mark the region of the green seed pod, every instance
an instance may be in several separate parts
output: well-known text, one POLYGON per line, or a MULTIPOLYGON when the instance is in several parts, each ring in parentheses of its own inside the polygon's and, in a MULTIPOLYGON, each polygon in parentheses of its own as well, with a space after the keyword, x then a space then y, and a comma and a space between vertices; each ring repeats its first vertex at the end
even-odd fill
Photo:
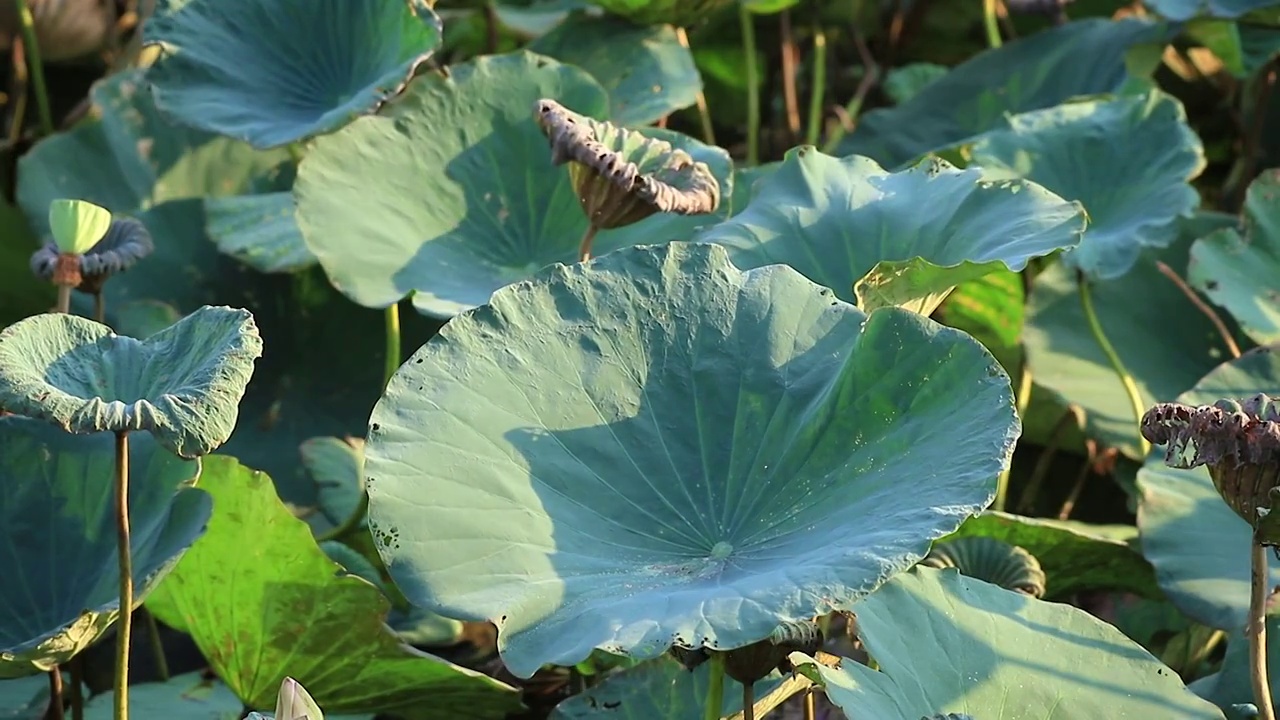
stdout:
POLYGON ((1046 577, 1037 559, 1025 549, 990 537, 970 536, 936 544, 921 564, 929 567, 940 568, 955 568, 965 575, 1038 598, 1044 596, 1046 577))

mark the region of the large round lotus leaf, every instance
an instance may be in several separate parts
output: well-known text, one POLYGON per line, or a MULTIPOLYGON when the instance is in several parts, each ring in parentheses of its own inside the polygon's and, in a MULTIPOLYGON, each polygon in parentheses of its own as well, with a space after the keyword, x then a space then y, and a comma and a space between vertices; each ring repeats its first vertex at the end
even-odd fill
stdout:
POLYGON ((732 4, 735 0, 588 0, 592 4, 598 6, 610 13, 621 16, 638 25, 665 24, 676 26, 689 26, 732 4))
POLYGON ((672 243, 616 251, 584 265, 558 266, 495 294, 492 303, 457 317, 401 367, 372 414, 365 461, 372 533, 394 581, 410 601, 451 617, 497 623, 501 656, 515 675, 529 678, 543 663, 574 665, 598 648, 644 660, 675 645, 732 649, 766 638, 781 623, 843 608, 925 554, 930 543, 989 502, 1019 430, 1007 377, 976 340, 894 307, 866 315, 782 265, 739 272, 718 245, 672 243))
POLYGON ((1196 241, 1192 247, 1188 272, 1188 281, 1204 293, 1215 303, 1227 309, 1245 332, 1258 343, 1280 342, 1280 168, 1265 171, 1249 187, 1245 203, 1243 233, 1235 228, 1224 228, 1196 241))
POLYGON ((898 576, 856 605, 859 635, 880 671, 846 659, 839 668, 826 667, 797 652, 790 659, 823 683, 829 698, 852 718, 914 719, 935 717, 945 713, 968 713, 983 720, 1096 720, 1102 718, 1221 720, 1219 709, 1188 691, 1176 673, 1112 626, 1071 605, 1043 602, 948 570, 940 571, 922 567, 898 576))
MULTIPOLYGON (((524 51, 451 66, 448 79, 433 74, 414 79, 405 94, 373 116, 359 119, 338 133, 320 138, 301 165, 295 189, 299 224, 307 243, 337 288, 360 305, 381 308, 412 293, 415 306, 425 314, 443 319, 486 302, 495 289, 525 279, 549 264, 574 261, 588 224, 567 169, 553 165, 550 145, 532 116, 540 98, 555 99, 574 112, 598 119, 608 114, 606 93, 582 70, 524 51)), ((624 246, 692 237, 695 228, 716 221, 717 215, 682 216, 657 214, 627 227, 599 233, 593 246, 596 256, 624 246)), ((726 152, 672 132, 644 129, 643 135, 669 141, 712 169, 723 197, 732 194, 732 164, 726 152)))
POLYGON ((969 59, 897 107, 875 110, 859 118, 858 128, 838 146, 838 154, 870 156, 887 167, 898 167, 932 151, 939 150, 1003 125, 1006 115, 1053 107, 1077 96, 1116 92, 1129 80, 1125 57, 1136 46, 1151 43, 1157 50, 1174 34, 1167 26, 1140 19, 1087 18, 1019 38, 969 59))
POLYGON ((257 148, 275 147, 332 131, 373 108, 410 77, 441 41, 442 25, 426 0, 279 0, 272 2, 229 2, 225 0, 164 0, 144 25, 144 43, 161 45, 164 51, 147 72, 159 108, 187 125, 249 142, 257 148))
MULTIPOLYGON (((612 674, 596 685, 559 703, 551 713, 549 720, 686 720, 703 716, 710 679, 710 664, 704 663, 691 671, 670 657, 661 657, 612 674)), ((731 678, 725 678, 723 703, 720 718, 742 711, 743 706, 742 686, 731 678)), ((781 682, 781 678, 775 673, 754 684, 753 691, 757 699, 767 694, 781 682)))
POLYGON ((626 126, 648 125, 677 110, 692 106, 702 88, 702 81, 690 50, 679 42, 675 29, 668 25, 641 26, 612 17, 592 17, 582 14, 571 16, 553 30, 528 45, 529 50, 581 68, 589 72, 608 92, 610 100, 609 121, 626 126))
MULTIPOLYGON (((0 550, 4 579, 0 584, 0 677, 24 674, 65 662, 100 637, 116 619, 119 603, 114 491, 115 449, 113 434, 69 435, 42 421, 16 416, 0 417, 0 550)), ((213 506, 205 492, 185 486, 200 474, 199 460, 183 460, 163 450, 146 434, 130 438, 130 507, 135 597, 140 603, 177 557, 201 535, 213 506)))
MULTIPOLYGON (((1145 406, 1174 399, 1229 356, 1217 329, 1155 265, 1157 259, 1176 269, 1185 266, 1192 239, 1233 221, 1231 216, 1209 213, 1179 223, 1182 237, 1168 249, 1146 252, 1123 279, 1092 284, 1091 294, 1100 325, 1138 386, 1145 406)), ((1087 324, 1079 295, 1075 271, 1058 262, 1036 278, 1028 304, 1023 339, 1027 360, 1038 386, 1086 410, 1086 434, 1140 461, 1138 425, 1125 391, 1087 324)))
MULTIPOLYGON (((1157 448, 1137 476, 1141 497, 1138 516, 1144 554, 1156 569, 1158 580, 1170 599, 1185 613, 1205 625, 1233 631, 1244 624, 1249 603, 1251 529, 1221 500, 1204 466, 1190 471, 1166 466, 1163 448, 1157 448)), ((1280 394, 1280 359, 1275 348, 1267 347, 1252 350, 1239 359, 1218 367, 1176 400, 1192 405, 1209 404, 1221 398, 1242 398, 1258 393, 1280 394)), ((1272 580, 1280 584, 1280 569, 1272 564, 1272 580)))
POLYGON ((266 711, 275 707, 281 681, 288 675, 302 684, 327 713, 385 712, 407 720, 471 719, 496 720, 519 707, 517 694, 507 685, 405 646, 385 623, 390 605, 379 589, 367 581, 345 573, 316 544, 307 525, 292 514, 277 497, 270 478, 225 457, 207 457, 200 484, 213 498, 216 509, 206 534, 196 543, 147 602, 148 609, 167 625, 190 635, 212 668, 248 707, 266 711))
POLYGON ((1228 18, 1234 19, 1247 15, 1255 11, 1269 8, 1276 9, 1280 3, 1275 0, 1144 0, 1144 4, 1162 17, 1179 22, 1199 17, 1228 18))
POLYGON ((213 451, 229 438, 236 425, 241 400, 263 347, 251 314, 247 310, 206 306, 143 341, 114 334, 107 326, 85 318, 58 312, 25 319, 0 332, 0 406, 14 413, 47 420, 72 433, 148 431, 164 446, 181 457, 196 457, 213 451))
POLYGON ((1063 255, 1063 262, 1096 280, 1114 279, 1126 274, 1134 265, 1144 247, 1165 248, 1178 237, 1177 218, 1191 214, 1200 203, 1199 192, 1189 183, 1206 165, 1200 140, 1187 123, 1184 108, 1175 98, 1153 90, 1149 94, 1070 103, 1008 118, 1007 127, 984 135, 971 148, 973 163, 1006 176, 1030 179, 1062 197, 1082 203, 1089 214, 1089 225, 1079 245, 1063 255))
POLYGON ((839 299, 857 303, 866 310, 889 305, 905 306, 927 315, 955 285, 1003 266, 1020 271, 1029 260, 1078 243, 1086 222, 1082 209, 1027 181, 988 181, 978 169, 959 170, 940 160, 926 160, 911 169, 891 174, 866 157, 834 158, 808 146, 790 151, 777 169, 757 181, 747 209, 699 234, 697 240, 726 246, 735 265, 745 269, 780 263, 790 265, 810 279, 833 290, 839 299))

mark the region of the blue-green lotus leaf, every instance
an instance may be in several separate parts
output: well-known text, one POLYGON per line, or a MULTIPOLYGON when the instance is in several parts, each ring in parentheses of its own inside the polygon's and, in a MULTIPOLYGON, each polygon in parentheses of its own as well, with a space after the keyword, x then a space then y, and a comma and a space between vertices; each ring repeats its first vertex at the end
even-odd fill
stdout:
MULTIPOLYGON (((44 720, 49 706, 50 690, 48 675, 42 673, 25 676, 21 678, 0 680, 0 720, 44 720)), ((63 676, 64 684, 69 682, 69 676, 64 671, 63 676)))
MULTIPOLYGON (((575 113, 600 120, 608 114, 608 97, 585 71, 524 51, 452 65, 448 78, 430 74, 415 78, 397 101, 329 136, 319 138, 300 166, 295 189, 298 222, 306 242, 336 287, 359 305, 382 308, 410 294, 418 311, 440 319, 485 303, 496 289, 526 279, 548 264, 575 261, 587 224, 567 168, 552 165, 552 150, 534 118, 535 102, 552 98, 575 113)), ((691 237, 697 228, 728 213, 723 207, 718 214, 685 216, 657 214, 627 227, 599 232, 592 253, 599 256, 621 247, 691 237)), ((668 142, 710 168, 724 197, 732 193, 732 163, 727 152, 673 132, 648 128, 637 133, 668 142)))
POLYGON ((732 4, 735 0, 588 0, 592 4, 600 7, 608 12, 625 18, 637 25, 668 24, 679 27, 689 26, 732 4))
POLYGON ((924 555, 931 540, 951 531, 993 497, 994 483, 1020 430, 1007 376, 976 340, 907 311, 889 307, 867 315, 782 264, 740 272, 720 246, 679 242, 619 250, 584 264, 558 265, 495 294, 491 303, 456 317, 401 367, 372 413, 365 457, 371 533, 396 584, 411 602, 448 616, 498 624, 501 657, 514 674, 528 678, 543 664, 575 665, 599 649, 644 660, 675 646, 733 649, 767 638, 779 624, 845 607, 924 555))
POLYGON ((1277 0, 1145 0, 1144 4, 1161 16, 1179 22, 1201 17, 1236 19, 1259 10, 1271 9, 1273 17, 1280 4, 1277 0))
POLYGON ((440 21, 426 0, 277 0, 273 2, 228 2, 224 0, 164 0, 144 26, 144 43, 161 45, 163 53, 146 73, 159 108, 187 125, 249 142, 257 148, 276 147, 335 130, 361 114, 370 111, 407 80, 438 46, 443 35, 440 21))
POLYGON ((54 313, 31 317, 0 331, 0 407, 20 415, 47 420, 72 433, 148 431, 171 452, 186 458, 210 453, 228 439, 235 427, 240 402, 263 347, 251 314, 246 310, 206 306, 143 341, 114 334, 106 325, 73 315, 54 313))
POLYGON ((867 309, 894 304, 928 314, 953 286, 1001 267, 1021 271, 1029 259, 1077 244, 1086 222, 1081 208, 1028 181, 987 180, 980 169, 958 170, 942 160, 930 159, 902 172, 888 172, 867 157, 834 158, 807 146, 790 151, 777 169, 757 181, 747 209, 699 234, 697 240, 726 246, 736 266, 747 269, 780 262, 791 266, 810 279, 833 290, 838 298, 867 309))
POLYGON ((1087 18, 1023 37, 971 58, 896 107, 874 110, 859 118, 858 128, 838 147, 838 155, 866 155, 889 167, 899 167, 931 151, 943 149, 1003 125, 1006 115, 1053 107, 1074 97, 1119 91, 1130 78, 1125 59, 1134 47, 1151 43, 1157 56, 1162 45, 1175 34, 1167 26, 1142 19, 1087 18))
MULTIPOLYGON (((559 703, 551 713, 549 720, 683 720, 702 717, 710 682, 710 664, 703 663, 691 671, 668 655, 611 674, 597 684, 559 703)), ((743 695, 741 685, 731 678, 726 677, 721 717, 730 716, 743 710, 743 695)), ((757 699, 771 692, 782 680, 776 671, 753 685, 753 692, 757 699)))
MULTIPOLYGON (((4 581, 0 583, 0 676, 25 674, 63 663, 98 639, 115 621, 119 608, 114 486, 115 454, 113 434, 71 435, 37 419, 9 416, 0 418, 0 556, 5 557, 4 581)), ((183 460, 165 451, 147 435, 132 437, 129 450, 131 472, 129 494, 136 601, 140 603, 179 556, 202 534, 213 507, 205 492, 187 486, 200 474, 199 460, 183 460)))
POLYGON ((221 251, 262 272, 275 273, 291 273, 316 264, 316 257, 308 250, 294 219, 294 200, 291 192, 287 190, 278 192, 205 199, 206 231, 221 251))
POLYGON ((1249 187, 1246 197, 1242 230, 1232 227, 1222 228, 1193 243, 1187 274, 1189 282, 1204 293, 1215 303, 1227 309, 1245 332, 1257 343, 1280 342, 1280 168, 1263 172, 1249 187))
POLYGON ((970 149, 972 161, 995 174, 1028 179, 1065 198, 1081 202, 1089 214, 1089 225, 1079 246, 1064 254, 1063 261, 1095 280, 1115 279, 1129 272, 1144 247, 1165 248, 1178 237, 1177 218, 1190 216, 1201 201, 1190 181, 1202 172, 1206 164, 1200 139, 1188 125, 1182 104, 1157 90, 1146 94, 1076 102, 1010 117, 1006 127, 984 135, 970 149))
MULTIPOLYGON (((328 524, 334 527, 340 526, 353 515, 360 503, 364 488, 363 458, 365 438, 314 437, 305 441, 298 447, 302 464, 317 486, 319 511, 328 524)), ((366 524, 361 520, 360 527, 366 524)))
MULTIPOLYGON (((1215 703, 1223 710, 1228 720, 1257 720, 1256 713, 1242 713, 1242 705, 1255 703, 1251 680, 1251 668, 1248 637, 1242 632, 1230 633, 1226 651, 1223 657, 1220 671, 1200 679, 1190 685, 1191 689, 1202 697, 1215 703)), ((1267 657, 1280 657, 1280 608, 1274 596, 1268 601, 1266 623, 1267 657)), ((1277 699, 1276 689, 1280 689, 1280 669, 1275 662, 1268 662, 1268 673, 1273 705, 1277 699)))
POLYGON ((1223 720, 1218 709, 1189 691, 1175 672, 1112 626, 1071 605, 1039 601, 948 570, 921 568, 899 575, 855 606, 859 635, 880 670, 845 659, 838 668, 827 667, 798 652, 790 661, 823 683, 829 698, 852 718, 917 719, 948 713, 968 713, 983 720, 1096 720, 1102 718, 1223 720))
MULTIPOLYGON (((1163 449, 1157 447, 1138 474, 1137 482, 1141 494, 1138 517, 1143 553, 1156 569, 1157 579, 1166 594, 1186 615, 1209 626, 1233 632, 1244 625, 1249 605, 1251 528, 1221 500, 1205 467, 1189 470, 1167 467, 1163 449)), ((1259 393, 1280 394, 1280 358, 1275 347, 1262 347, 1209 372, 1195 387, 1179 396, 1176 401, 1191 405, 1210 404, 1222 398, 1241 398, 1259 393)), ((1272 584, 1280 584, 1280 569, 1271 564, 1272 584)))

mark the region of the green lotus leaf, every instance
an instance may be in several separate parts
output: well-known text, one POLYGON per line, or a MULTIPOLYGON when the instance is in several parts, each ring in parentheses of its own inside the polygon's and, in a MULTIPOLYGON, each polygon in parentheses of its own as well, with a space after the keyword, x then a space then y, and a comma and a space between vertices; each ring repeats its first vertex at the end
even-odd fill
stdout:
MULTIPOLYGON (((1137 475, 1141 498, 1138 515, 1143 552, 1156 570, 1158 579, 1167 596, 1188 616, 1211 627, 1232 631, 1244 625, 1249 604, 1251 527, 1222 501, 1204 466, 1190 471, 1165 466, 1163 451, 1155 451, 1137 475)), ((1273 346, 1253 349, 1237 360, 1219 366, 1176 400, 1190 405, 1208 404, 1225 397, 1245 397, 1261 392, 1270 394, 1280 392, 1280 358, 1273 346)), ((1280 570, 1272 565, 1272 578, 1280 584, 1280 570)))
MULTIPOLYGON (((612 674, 596 685, 559 703, 551 713, 548 720, 593 720, 600 717, 615 720, 684 720, 702 717, 709 686, 710 667, 705 662, 690 672, 674 659, 664 656, 612 674)), ((721 718, 743 710, 743 696, 741 684, 726 676, 721 718)), ((781 676, 774 674, 754 684, 753 689, 756 698, 761 698, 781 683, 781 676)))
POLYGON ((1089 214, 1089 225, 1080 244, 1063 255, 1063 262, 1097 281, 1122 277, 1135 265, 1143 247, 1165 248, 1178 237, 1177 218, 1191 215, 1200 203, 1199 194, 1189 181, 1199 175, 1206 163, 1200 139, 1189 126, 1181 103, 1171 96, 1155 91, 1142 95, 1073 102, 1008 118, 1006 127, 981 136, 970 149, 973 162, 998 175, 1030 180, 1065 198, 1081 202, 1089 214))
POLYGON ((305 686, 327 713, 387 712, 411 720, 464 717, 497 719, 520 705, 512 687, 408 648, 383 624, 390 606, 376 586, 344 572, 317 547, 306 524, 293 516, 276 495, 270 477, 244 467, 230 457, 206 457, 201 486, 213 496, 217 509, 203 538, 186 555, 146 604, 161 622, 191 635, 210 665, 246 705, 263 711, 274 708, 282 678, 292 677, 305 686))
POLYGON ((733 191, 730 201, 730 216, 738 214, 745 210, 756 194, 755 188, 760 180, 774 172, 782 163, 778 161, 774 161, 751 167, 735 167, 733 173, 733 191))
POLYGON ((668 24, 679 27, 690 26, 722 9, 730 6, 735 0, 587 0, 593 5, 599 6, 608 12, 625 18, 638 25, 668 24))
MULTIPOLYGON (((44 720, 49 704, 50 686, 47 672, 14 679, 0 680, 0 720, 44 720)), ((63 673, 64 684, 69 680, 67 674, 63 673)))
MULTIPOLYGON (((442 319, 487 302, 494 289, 526 279, 550 263, 577 261, 580 242, 589 227, 567 170, 552 165, 552 152, 532 113, 537 100, 551 97, 584 117, 601 118, 609 112, 606 92, 583 71, 522 50, 451 66, 449 79, 433 75, 416 78, 396 102, 330 136, 319 138, 300 166, 295 191, 298 219, 304 238, 337 289, 362 306, 383 307, 412 293, 415 307, 424 314, 442 319)), ((617 230, 600 232, 592 245, 597 256, 630 245, 691 237, 696 228, 719 217, 662 215, 617 230)), ((712 169, 723 196, 732 194, 732 164, 727 153, 672 132, 646 129, 644 136, 666 141, 712 169)))
POLYGON ((900 167, 929 152, 946 148, 1005 124, 1006 115, 1054 107, 1074 97, 1118 91, 1130 78, 1125 59, 1134 47, 1149 44, 1161 47, 1174 34, 1167 26, 1142 19, 1085 18, 1007 42, 1000 48, 979 53, 896 107, 871 111, 860 117, 857 129, 838 146, 839 155, 861 155, 871 157, 886 167, 900 167))
POLYGON ((32 273, 28 266, 30 256, 41 247, 40 242, 32 231, 21 210, 5 201, 0 201, 0 286, 0 328, 39 312, 46 312, 55 306, 56 292, 53 285, 32 273))
POLYGON ((205 198, 204 205, 207 233, 221 251, 262 273, 292 273, 315 265, 317 261, 306 246, 295 220, 295 205, 291 191, 297 167, 289 161, 255 179, 255 193, 234 196, 205 198))
MULTIPOLYGON (((132 685, 129 691, 129 707, 131 715, 141 718, 163 718, 167 720, 240 720, 245 717, 243 702, 219 679, 206 677, 202 671, 172 677, 168 682, 151 682, 132 685)), ((89 698, 85 707, 85 720, 113 720, 113 692, 105 692, 89 698)), ((326 720, 374 720, 374 714, 339 716, 327 713, 326 720)), ((273 717, 269 712, 266 717, 273 717)))
POLYGON ((1187 690, 1176 673, 1113 627, 1070 605, 1044 602, 950 571, 921 568, 897 576, 856 605, 859 635, 880 671, 847 659, 837 668, 827 667, 800 653, 792 654, 792 663, 823 683, 828 697, 852 718, 921 718, 949 712, 970 713, 985 720, 1093 720, 1097 718, 1165 718, 1222 720, 1218 709, 1187 690), (929 652, 920 652, 921 637, 929 638, 929 652))
POLYGON ((777 13, 795 6, 799 4, 800 0, 738 0, 738 4, 753 13, 760 14, 772 14, 777 13))
MULTIPOLYGON (((319 510, 329 524, 335 527, 340 526, 353 515, 359 504, 364 491, 363 456, 365 442, 363 438, 318 437, 308 439, 299 446, 302 464, 317 485, 318 491, 319 510)), ((360 527, 366 523, 361 520, 360 527)))
POLYGON ((142 339, 148 338, 178 321, 183 316, 174 307, 163 302, 151 300, 139 300, 124 304, 115 314, 117 330, 119 334, 142 339))
POLYGON ((159 108, 186 125, 248 142, 259 149, 280 146, 338 129, 357 116, 372 110, 415 73, 443 39, 440 20, 426 0, 289 0, 269 3, 216 0, 162 0, 143 28, 145 43, 161 45, 163 53, 145 73, 159 108))
POLYGON ((641 26, 609 16, 599 17, 576 14, 570 16, 549 33, 538 38, 527 46, 529 50, 588 71, 605 89, 610 97, 609 120, 623 126, 641 126, 650 124, 678 110, 692 106, 702 88, 702 81, 690 50, 679 42, 676 30, 668 25, 641 26))
POLYGON ((1144 4, 1161 16, 1170 20, 1180 22, 1200 17, 1224 18, 1231 19, 1240 18, 1260 10, 1271 10, 1272 17, 1280 4, 1274 0, 1145 0, 1144 4))
POLYGON ((1153 599, 1162 598, 1152 566, 1144 559, 1136 545, 1137 528, 1130 526, 1102 526, 1079 522, 1026 517, 995 511, 988 511, 967 521, 950 538, 979 537, 994 538, 1023 548, 1034 555, 1047 577, 1045 599, 1065 598, 1081 591, 1106 589, 1127 592, 1153 599))
MULTIPOLYGON (((1090 289, 1099 323, 1137 385, 1146 408, 1159 401, 1170 401, 1229 356, 1215 327, 1154 264, 1158 259, 1174 269, 1185 267, 1191 240, 1234 221, 1231 216, 1202 212, 1191 219, 1179 221, 1181 238, 1167 249, 1145 252, 1123 280, 1095 283, 1090 289)), ((1141 461, 1137 423, 1125 391, 1090 330, 1081 306, 1075 270, 1058 262, 1037 277, 1028 303, 1023 339, 1028 364, 1038 385, 1066 402, 1075 403, 1086 412, 1086 434, 1141 461)))
POLYGON ((1272 169, 1262 173, 1248 188, 1244 209, 1243 232, 1233 227, 1222 228, 1195 242, 1192 246, 1187 280, 1217 304, 1227 309, 1245 332, 1256 342, 1263 344, 1280 341, 1280 261, 1280 170, 1272 169))
POLYGON ((372 535, 393 579, 411 602, 453 618, 497 623, 502 659, 515 675, 528 678, 544 663, 575 665, 597 648, 643 660, 672 647, 734 649, 767 638, 779 625, 846 606, 925 554, 930 543, 989 502, 1018 430, 1008 378, 978 342, 912 313, 890 308, 866 315, 781 264, 740 272, 720 246, 678 242, 619 250, 585 264, 555 267, 495 294, 490 304, 458 316, 401 367, 371 416, 365 460, 372 535), (913 478, 912 493, 900 492, 903 475, 913 478))
POLYGON ((61 313, 44 314, 23 320, 0 332, 0 406, 14 413, 47 420, 72 433, 148 431, 165 447, 183 458, 208 454, 228 440, 236 425, 239 404, 263 347, 251 314, 246 310, 206 306, 143 341, 114 334, 109 327, 85 318, 61 313))
POLYGON ((698 241, 725 245, 738 268, 754 268, 776 263, 788 264, 813 281, 832 289, 839 298, 868 309, 891 305, 906 306, 927 315, 954 285, 1002 267, 1021 271, 1029 259, 1077 244, 1085 224, 1082 209, 1027 181, 988 181, 979 169, 959 170, 940 160, 927 160, 908 170, 891 174, 866 157, 833 158, 809 146, 790 151, 779 168, 758 181, 747 209, 699 234, 698 241))
POLYGON ((955 568, 964 575, 985 581, 997 586, 1038 598, 1045 595, 1045 574, 1037 558, 1024 548, 991 537, 977 536, 955 537, 935 543, 929 554, 920 562, 922 566, 936 568, 955 568))
POLYGON ((897 68, 892 68, 886 73, 883 83, 883 90, 895 104, 903 104, 924 90, 933 82, 940 79, 950 71, 950 67, 929 63, 921 62, 908 64, 897 68))
MULTIPOLYGON (((115 471, 115 443, 112 434, 70 435, 42 421, 16 416, 0 417, 0 551, 6 557, 4 582, 0 583, 0 677, 28 674, 62 664, 100 638, 117 618, 119 607, 114 488, 110 480, 115 471)), ((139 603, 203 531, 211 513, 211 499, 202 491, 187 487, 201 471, 199 461, 176 458, 145 434, 130 441, 131 480, 129 489, 135 597, 139 603)))
MULTIPOLYGON (((1219 672, 1201 679, 1191 685, 1191 689, 1201 696, 1219 706, 1229 720, 1255 720, 1257 715, 1247 715, 1239 710, 1238 705, 1256 703, 1251 683, 1248 641, 1243 633, 1231 634, 1219 672)), ((1273 598, 1267 609, 1267 657, 1280 657, 1280 611, 1273 598)), ((1280 686, 1280 669, 1269 661, 1268 666, 1269 683, 1272 689, 1273 704, 1278 700, 1276 688, 1280 686)))

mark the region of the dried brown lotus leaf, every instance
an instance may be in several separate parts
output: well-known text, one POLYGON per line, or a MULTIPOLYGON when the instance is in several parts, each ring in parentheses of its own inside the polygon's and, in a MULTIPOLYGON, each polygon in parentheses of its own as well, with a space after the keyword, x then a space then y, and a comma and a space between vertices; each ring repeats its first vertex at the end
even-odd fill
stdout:
POLYGON ((664 140, 647 137, 639 132, 576 114, 553 100, 543 99, 537 102, 535 111, 538 124, 550 142, 554 165, 568 164, 571 179, 590 224, 599 229, 611 229, 633 224, 658 212, 685 215, 693 215, 716 212, 720 202, 720 186, 709 167, 664 140))

